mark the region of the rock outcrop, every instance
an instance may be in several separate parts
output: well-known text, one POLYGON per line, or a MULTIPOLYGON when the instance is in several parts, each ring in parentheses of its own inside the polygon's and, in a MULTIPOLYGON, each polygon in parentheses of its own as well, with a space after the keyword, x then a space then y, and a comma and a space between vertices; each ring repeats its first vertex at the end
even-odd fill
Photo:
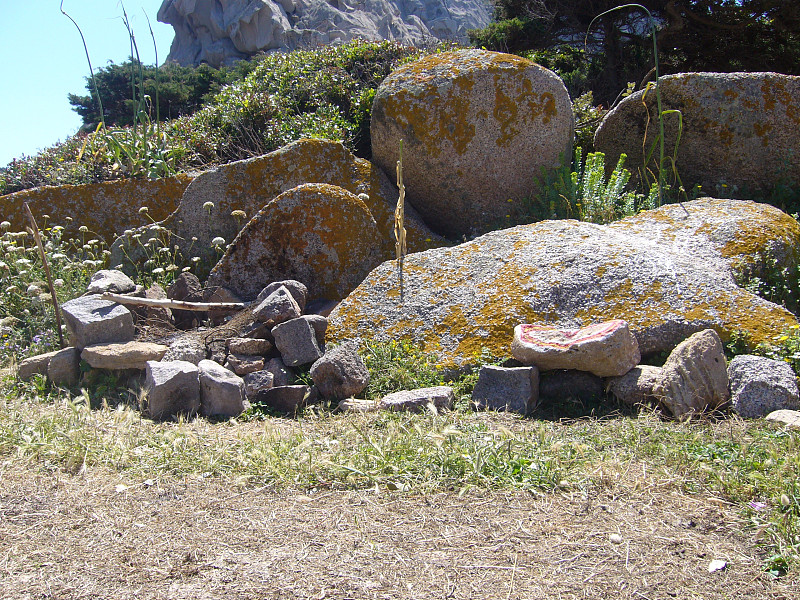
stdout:
POLYGON ((467 41, 466 30, 485 27, 491 19, 489 4, 480 0, 368 0, 364 2, 340 0, 165 0, 158 12, 158 21, 174 26, 175 37, 167 60, 186 65, 196 65, 205 62, 217 68, 267 50, 288 50, 349 41, 355 39, 396 41, 405 45, 419 46, 440 40, 467 41))
MULTIPOLYGON (((227 164, 198 176, 186 190, 177 209, 159 224, 155 231, 152 227, 128 234, 116 240, 112 246, 111 265, 129 265, 131 260, 140 262, 145 256, 140 247, 150 238, 167 238, 167 246, 178 246, 185 256, 198 256, 204 263, 213 265, 225 248, 254 216, 280 194, 303 184, 318 183, 334 185, 358 196, 368 208, 381 237, 371 242, 379 249, 381 261, 390 259, 395 254, 393 233, 394 215, 398 192, 382 172, 366 160, 357 158, 339 142, 303 139, 263 156, 227 164), (215 247, 212 242, 220 237, 224 242, 215 247), (141 234, 141 240, 133 239, 136 234, 141 234)), ((419 251, 444 244, 443 240, 432 232, 411 208, 407 206, 405 218, 408 252, 419 251)))
POLYGON ((366 204, 351 192, 329 184, 305 184, 281 194, 255 215, 233 241, 209 276, 207 287, 222 286, 242 297, 254 298, 266 283, 286 277, 304 282, 311 297, 336 300, 345 296, 359 284, 369 271, 385 259, 385 255, 375 241, 381 239, 381 234, 366 204))
MULTIPOLYGON (((738 193, 770 190, 778 182, 800 184, 800 152, 795 151, 800 143, 800 77, 769 73, 683 73, 661 77, 660 82, 663 110, 676 109, 682 113, 683 126, 677 153, 677 171, 688 190, 697 183, 708 193, 738 193)), ((645 99, 650 115, 649 126, 647 112, 643 103, 644 91, 637 92, 625 99, 605 117, 595 136, 595 149, 606 153, 608 164, 614 164, 623 151, 628 157, 627 167, 634 170, 643 165, 643 147, 649 147, 658 132, 655 90, 648 90, 645 99), (647 141, 642 143, 647 129, 647 141)), ((665 137, 667 151, 671 154, 675 146, 678 130, 677 115, 665 116, 665 137)))
POLYGON ((24 230, 29 224, 24 208, 24 203, 28 203, 41 228, 54 225, 63 226, 66 236, 78 236, 80 226, 88 227, 88 236, 102 239, 110 244, 116 235, 120 235, 129 228, 164 219, 176 209, 183 193, 192 180, 190 175, 179 176, 155 180, 136 180, 130 179, 82 185, 49 186, 30 189, 3 196, 3 219, 10 222, 15 231, 24 230), (138 213, 143 206, 148 209, 148 216, 138 213), (42 215, 48 215, 49 219, 45 221, 42 215))
POLYGON ((798 322, 790 312, 737 286, 730 264, 772 243, 770 232, 778 232, 781 239, 793 239, 800 231, 798 224, 785 221, 778 210, 751 202, 702 199, 683 205, 692 218, 718 209, 735 213, 740 209, 748 218, 709 221, 694 230, 692 244, 684 243, 677 211, 685 209, 671 205, 607 227, 569 220, 550 221, 494 232, 458 246, 408 255, 404 261, 402 296, 395 261, 382 264, 331 313, 327 342, 356 338, 383 340, 409 338, 438 354, 446 365, 473 363, 484 347, 498 357, 509 357, 514 327, 520 323, 544 323, 572 329, 611 319, 625 319, 636 338, 642 355, 669 351, 691 334, 712 327, 726 339, 735 331, 747 332, 754 343, 769 342, 798 322), (731 244, 725 257, 711 240, 740 235, 751 239, 743 248, 731 244), (669 224, 673 229, 672 241, 643 225, 649 222, 669 224), (740 228, 754 229, 751 218, 758 221, 760 230, 744 232, 740 228))
POLYGON ((543 169, 559 167, 561 152, 569 155, 573 136, 574 122, 569 95, 561 79, 554 73, 526 59, 506 54, 473 49, 432 55, 401 67, 390 74, 378 88, 373 106, 371 125, 373 160, 388 174, 394 174, 402 140, 406 198, 434 230, 453 239, 494 229, 505 220, 508 213, 522 208, 522 200, 536 192, 536 179, 543 169))

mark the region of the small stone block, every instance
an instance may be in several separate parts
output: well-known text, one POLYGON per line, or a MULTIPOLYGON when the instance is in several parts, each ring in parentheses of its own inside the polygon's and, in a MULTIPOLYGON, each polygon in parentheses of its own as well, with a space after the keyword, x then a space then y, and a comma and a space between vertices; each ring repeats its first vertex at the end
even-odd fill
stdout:
POLYGON ((304 385, 293 385, 276 387, 258 392, 256 399, 256 403, 267 406, 279 412, 287 414, 295 414, 308 400, 311 396, 311 387, 304 385))
POLYGON ((225 367, 238 375, 243 376, 250 373, 263 370, 264 366, 264 358, 260 356, 229 354, 225 363, 225 367))
POLYGON ((199 372, 201 399, 200 406, 201 413, 205 416, 215 416, 236 417, 245 410, 245 385, 243 379, 212 360, 203 360, 198 364, 199 372))
POLYGON ((298 317, 303 313, 287 288, 281 285, 280 287, 267 296, 252 312, 254 318, 269 325, 273 326, 298 317))
MULTIPOLYGON (((249 401, 254 402, 257 396, 258 392, 272 388, 274 385, 274 376, 272 372, 265 370, 253 372, 244 375, 243 379, 245 386, 245 394, 249 401)), ((284 385, 288 385, 288 380, 284 385)))
POLYGON ((18 376, 21 380, 26 381, 37 374, 45 376, 47 375, 48 366, 50 361, 59 351, 57 350, 51 352, 27 358, 22 361, 18 364, 18 376))
POLYGON ((69 347, 55 353, 50 360, 48 364, 47 373, 48 378, 53 384, 68 387, 73 387, 78 383, 80 376, 80 354, 77 348, 69 347))
POLYGON ((422 412, 431 404, 437 409, 451 409, 454 401, 454 393, 452 388, 447 386, 437 386, 432 387, 401 391, 389 394, 382 399, 378 408, 394 411, 422 412))
POLYGON ((267 339, 243 338, 232 338, 228 340, 228 351, 234 354, 251 355, 255 355, 266 356, 272 349, 272 345, 267 339))
POLYGON ((523 367, 507 368, 495 366, 482 366, 479 372, 478 381, 475 386, 472 397, 472 401, 478 408, 514 412, 525 415, 533 411, 538 403, 539 391, 539 375, 537 367, 523 367))
POLYGON ((181 414, 191 416, 196 414, 200 408, 200 393, 199 370, 197 366, 185 361, 173 361, 165 362, 147 361, 146 366, 145 387, 148 391, 148 406, 147 411, 152 419, 161 420, 181 414))
POLYGON ((145 342, 133 341, 132 342, 112 344, 102 344, 87 346, 81 353, 81 358, 94 368, 111 370, 134 369, 145 370, 147 361, 157 361, 161 360, 169 348, 163 345, 145 342))
POLYGON ((72 344, 80 350, 90 345, 117 342, 127 342, 133 340, 135 331, 132 314, 127 308, 116 303, 104 300, 99 295, 81 296, 62 304, 62 311, 72 344))
POLYGON ((322 357, 322 353, 317 343, 313 327, 306 319, 296 318, 277 325, 273 328, 272 333, 275 339, 275 345, 281 355, 283 362, 288 366, 295 366, 313 363, 322 357))

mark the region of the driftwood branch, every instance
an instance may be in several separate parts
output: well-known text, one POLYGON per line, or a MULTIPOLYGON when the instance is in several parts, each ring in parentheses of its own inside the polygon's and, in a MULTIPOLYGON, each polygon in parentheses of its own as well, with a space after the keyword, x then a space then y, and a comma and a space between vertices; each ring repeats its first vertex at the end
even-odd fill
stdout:
POLYGON ((252 303, 225 303, 203 302, 189 302, 164 299, 160 299, 140 298, 107 292, 102 294, 103 299, 126 305, 157 307, 199 312, 213 311, 237 311, 248 307, 252 303))

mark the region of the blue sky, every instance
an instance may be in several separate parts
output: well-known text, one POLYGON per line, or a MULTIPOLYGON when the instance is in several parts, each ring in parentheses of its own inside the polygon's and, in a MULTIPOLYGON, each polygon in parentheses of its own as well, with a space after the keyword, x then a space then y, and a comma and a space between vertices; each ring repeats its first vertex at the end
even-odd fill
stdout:
MULTIPOLYGON (((22 154, 30 155, 75 133, 82 121, 71 108, 67 99, 67 93, 85 93, 85 78, 90 73, 78 29, 58 10, 62 0, 0 0, 0 151, 0 167, 22 154)), ((124 61, 130 53, 129 39, 122 21, 122 7, 119 0, 64 0, 63 7, 75 20, 83 31, 94 68, 124 61)), ((163 0, 126 0, 124 6, 133 27, 142 60, 149 65, 155 62, 155 54, 145 15, 150 19, 157 42, 159 62, 164 63, 173 37, 173 27, 156 22, 156 14, 163 0)))

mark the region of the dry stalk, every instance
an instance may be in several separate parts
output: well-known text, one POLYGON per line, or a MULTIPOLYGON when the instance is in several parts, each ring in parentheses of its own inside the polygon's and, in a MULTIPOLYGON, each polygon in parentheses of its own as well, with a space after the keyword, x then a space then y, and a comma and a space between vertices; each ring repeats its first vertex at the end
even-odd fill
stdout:
POLYGON ((400 150, 399 159, 397 162, 397 184, 399 191, 399 196, 394 216, 394 230, 396 254, 398 267, 401 303, 403 299, 403 260, 407 252, 406 241, 406 231, 404 227, 404 208, 405 190, 403 182, 402 141, 400 139, 400 150))
POLYGON ((60 311, 57 297, 51 275, 44 248, 41 239, 41 235, 33 214, 27 202, 24 205, 28 218, 31 224, 32 231, 40 254, 54 308, 60 347, 63 348, 65 347, 61 325, 60 311))
POLYGON ((126 305, 157 307, 199 312, 205 312, 210 310, 229 311, 238 311, 248 307, 250 304, 242 303, 224 303, 202 302, 190 302, 165 299, 159 299, 139 298, 106 292, 101 295, 103 299, 126 305))

